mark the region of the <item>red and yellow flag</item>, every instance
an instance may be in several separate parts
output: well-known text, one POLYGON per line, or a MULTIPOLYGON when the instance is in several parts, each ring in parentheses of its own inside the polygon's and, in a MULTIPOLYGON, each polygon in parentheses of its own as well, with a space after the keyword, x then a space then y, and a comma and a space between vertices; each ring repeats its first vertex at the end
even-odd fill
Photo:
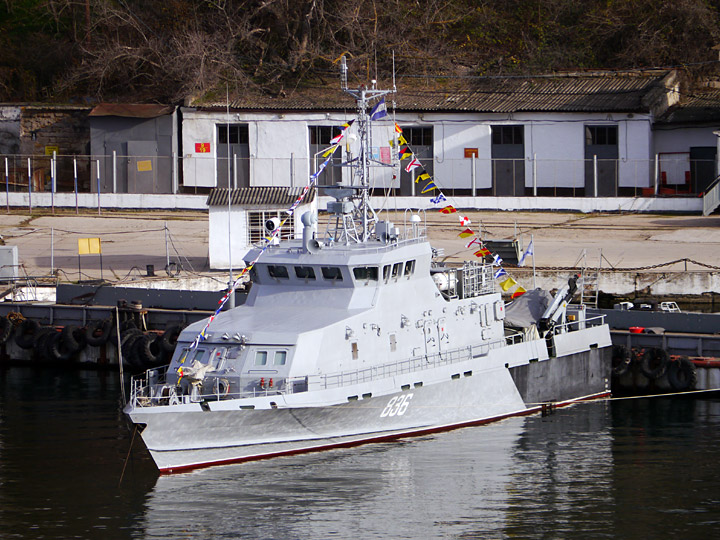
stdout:
POLYGON ((475 235, 475 234, 471 229, 467 228, 466 228, 458 234, 459 237, 464 238, 470 237, 475 235))
POLYGON ((526 292, 526 288, 525 290, 522 286, 519 286, 511 296, 511 299, 514 299, 520 296, 526 292))
POLYGON ((450 205, 445 207, 440 210, 440 213, 447 214, 455 213, 458 211, 452 206, 450 205))
POLYGON ((475 256, 479 257, 488 256, 490 255, 490 251, 486 248, 485 249, 484 247, 479 250, 475 252, 474 253, 475 256))

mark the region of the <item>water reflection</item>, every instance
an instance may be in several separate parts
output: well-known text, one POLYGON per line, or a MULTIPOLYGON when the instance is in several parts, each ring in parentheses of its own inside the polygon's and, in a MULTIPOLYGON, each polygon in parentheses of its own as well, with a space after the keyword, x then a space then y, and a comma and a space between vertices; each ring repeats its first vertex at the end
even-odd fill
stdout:
POLYGON ((712 538, 720 524, 720 480, 717 475, 716 450, 720 443, 720 401, 711 399, 647 399, 581 404, 546 417, 534 416, 417 439, 213 468, 179 475, 159 477, 140 441, 135 441, 122 484, 118 485, 132 435, 120 411, 117 374, 14 368, 0 371, 0 537, 12 539, 97 538, 107 539, 336 538, 478 538, 712 538))

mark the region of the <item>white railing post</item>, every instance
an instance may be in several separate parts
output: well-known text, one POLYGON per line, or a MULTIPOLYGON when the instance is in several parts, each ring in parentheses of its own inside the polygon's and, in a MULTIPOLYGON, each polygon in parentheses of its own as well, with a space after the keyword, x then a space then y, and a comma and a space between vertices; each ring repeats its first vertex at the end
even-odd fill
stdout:
POLYGON ((532 172, 533 190, 533 196, 537 197, 537 155, 535 152, 533 155, 533 168, 532 172))
POLYGON ((659 192, 659 178, 660 174, 659 167, 659 154, 656 153, 654 162, 655 162, 654 186, 654 192, 655 196, 657 196, 659 192))
POLYGON ((476 196, 476 155, 473 151, 471 158, 471 168, 472 166, 471 175, 471 196, 474 197, 476 196))
POLYGON ((113 186, 113 193, 117 193, 117 153, 114 149, 113 152, 112 156, 113 160, 113 172, 112 176, 113 186))

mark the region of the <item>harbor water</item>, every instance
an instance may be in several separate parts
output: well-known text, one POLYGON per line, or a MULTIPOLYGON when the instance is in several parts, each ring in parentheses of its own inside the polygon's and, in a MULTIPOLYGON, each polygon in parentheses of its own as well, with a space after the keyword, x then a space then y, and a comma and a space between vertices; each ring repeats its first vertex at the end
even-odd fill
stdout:
POLYGON ((116 373, 24 367, 0 368, 0 539, 299 539, 356 538, 360 539, 615 538, 634 539, 661 538, 704 539, 714 537, 720 529, 720 477, 717 473, 717 450, 720 446, 720 400, 713 398, 645 398, 576 404, 545 417, 536 415, 424 437, 214 468, 160 477, 141 443, 121 413, 120 380, 116 373))

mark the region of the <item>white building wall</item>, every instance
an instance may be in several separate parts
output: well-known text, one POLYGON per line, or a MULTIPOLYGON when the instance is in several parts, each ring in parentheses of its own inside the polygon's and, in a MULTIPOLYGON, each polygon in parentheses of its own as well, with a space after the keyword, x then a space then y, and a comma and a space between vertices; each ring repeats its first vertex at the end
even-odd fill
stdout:
POLYGON ((652 154, 652 137, 651 124, 648 118, 634 117, 621 120, 618 124, 618 140, 619 150, 618 181, 619 187, 633 187, 642 188, 654 185, 654 158, 652 154))
POLYGON ((718 137, 712 133, 720 128, 720 124, 716 127, 701 127, 695 128, 685 127, 670 129, 657 129, 653 131, 654 153, 689 152, 691 147, 716 147, 718 137))
MULTIPOLYGON (((585 187, 584 125, 618 125, 619 186, 644 187, 651 185, 651 175, 654 169, 649 115, 635 115, 631 118, 618 114, 555 113, 499 114, 457 113, 403 113, 396 116, 395 121, 402 126, 433 126, 433 164, 435 181, 441 189, 470 189, 472 181, 472 159, 464 157, 465 148, 476 148, 475 181, 477 189, 490 188, 492 184, 491 125, 525 125, 525 185, 531 188, 536 181, 538 187, 585 187)), ((350 109, 347 113, 318 113, 296 112, 274 113, 231 113, 230 123, 248 123, 251 164, 250 186, 301 186, 307 183, 311 169, 308 126, 338 126, 354 116, 350 109)), ((216 187, 217 183, 215 158, 217 149, 216 124, 228 122, 224 112, 183 111, 184 182, 186 186, 216 187), (195 143, 211 142, 211 152, 203 154, 195 153, 195 143)), ((378 153, 395 135, 392 116, 372 124, 371 149, 378 153)), ((398 187, 398 169, 373 167, 369 173, 374 187, 398 187)), ((342 145, 343 160, 348 158, 347 145, 342 145)), ((349 142, 355 129, 354 125, 345 141, 349 142)), ((344 181, 349 182, 349 171, 344 170, 344 181)))

